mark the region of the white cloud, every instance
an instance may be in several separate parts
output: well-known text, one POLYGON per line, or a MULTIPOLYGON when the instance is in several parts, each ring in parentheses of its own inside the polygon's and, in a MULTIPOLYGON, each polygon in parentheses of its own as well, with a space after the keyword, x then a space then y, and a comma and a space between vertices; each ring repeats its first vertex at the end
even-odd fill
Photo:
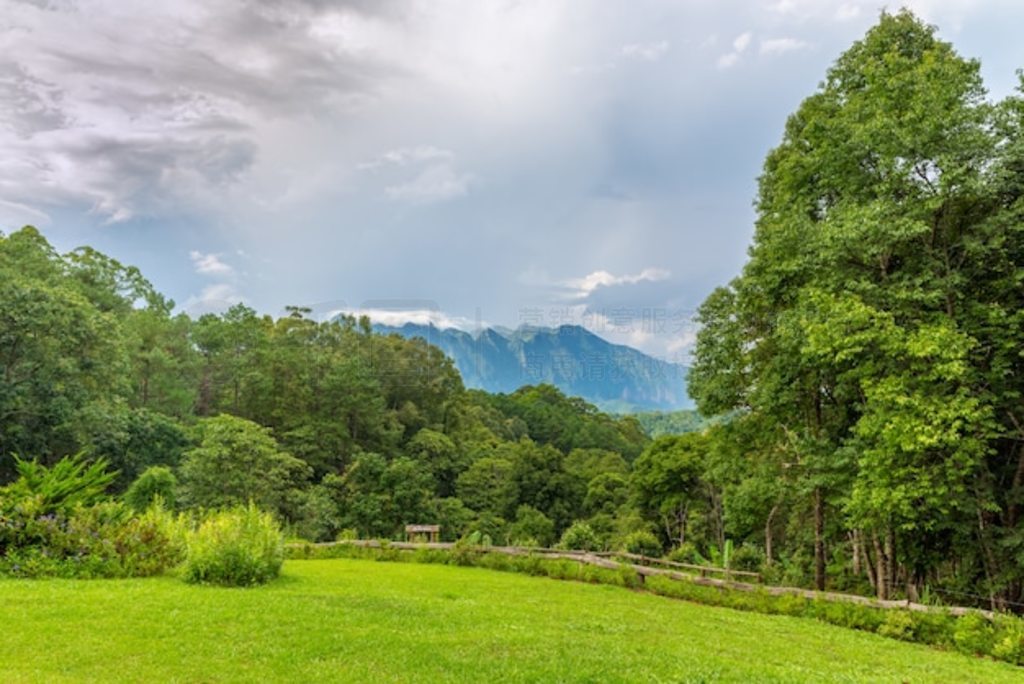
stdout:
POLYGON ((432 164, 424 169, 414 178, 407 182, 389 186, 385 191, 388 197, 394 200, 418 204, 436 203, 457 198, 466 195, 475 179, 472 175, 458 172, 450 163, 432 164))
POLYGON ((39 226, 50 224, 50 217, 45 213, 27 205, 0 199, 0 229, 6 228, 12 230, 20 228, 27 224, 33 224, 39 226))
POLYGON ((717 61, 717 64, 720 69, 726 69, 731 67, 738 63, 742 55, 748 48, 752 40, 753 36, 752 32, 748 31, 738 35, 732 42, 733 50, 720 56, 717 61))
POLYGON ((604 270, 595 271, 581 278, 574 278, 563 281, 561 285, 572 291, 569 296, 574 299, 581 299, 588 296, 600 287, 609 287, 647 282, 656 282, 668 279, 672 275, 668 270, 654 267, 649 267, 637 274, 614 275, 604 270))
POLYGON ((738 54, 742 54, 747 48, 749 46, 752 39, 752 33, 748 31, 741 34, 734 39, 733 44, 734 51, 738 54))
POLYGON ((386 152, 373 160, 359 164, 358 168, 362 170, 371 170, 389 166, 405 167, 412 164, 442 159, 447 160, 453 159, 454 155, 452 151, 428 145, 398 148, 386 152))
POLYGON ((234 269, 228 264, 222 261, 219 255, 211 253, 207 254, 194 250, 189 253, 196 273, 204 275, 216 275, 220 276, 231 275, 234 273, 234 269))
POLYGON ((656 41, 658 42, 625 44, 620 51, 621 56, 628 59, 638 59, 646 61, 658 61, 663 58, 670 48, 670 43, 666 40, 656 41))
POLYGON ((735 53, 727 53, 719 57, 717 63, 718 67, 722 69, 726 69, 735 65, 739 59, 739 55, 735 53))
POLYGON ((843 3, 836 11, 836 18, 841 21, 846 21, 851 20, 860 15, 861 8, 858 5, 850 3, 843 3))
POLYGON ((768 39, 760 41, 760 53, 763 55, 779 55, 805 49, 810 46, 806 42, 793 38, 788 38, 768 39))
POLYGON ((349 309, 344 308, 328 312, 327 319, 336 318, 340 313, 357 317, 366 316, 374 323, 397 327, 409 323, 420 325, 432 325, 440 329, 446 329, 453 328, 470 332, 489 325, 484 321, 449 315, 437 309, 414 308, 410 309, 359 308, 349 309))
POLYGON ((778 0, 768 5, 770 10, 781 14, 789 14, 795 12, 800 6, 800 2, 797 0, 778 0))
POLYGON ((184 311, 192 316, 196 316, 208 313, 220 313, 237 304, 245 303, 245 298, 241 296, 233 285, 225 283, 220 283, 207 286, 197 295, 190 296, 186 301, 183 307, 184 311))

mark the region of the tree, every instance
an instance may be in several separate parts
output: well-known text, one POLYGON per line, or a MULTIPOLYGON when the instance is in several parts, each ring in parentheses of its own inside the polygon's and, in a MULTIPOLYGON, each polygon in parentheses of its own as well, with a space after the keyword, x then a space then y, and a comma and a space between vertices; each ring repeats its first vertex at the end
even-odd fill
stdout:
POLYGON ((159 499, 167 507, 173 509, 176 503, 176 490, 178 486, 178 481, 171 469, 164 466, 153 466, 148 468, 133 482, 124 495, 124 501, 136 511, 144 511, 159 499))
POLYGON ((688 517, 699 499, 702 469, 706 444, 705 437, 695 433, 677 436, 664 436, 654 440, 636 461, 632 475, 631 484, 636 504, 647 518, 659 524, 670 544, 685 544, 688 517))
POLYGON ((997 549, 998 528, 1012 518, 1019 501, 1005 482, 1024 482, 1024 463, 1006 435, 1018 433, 1021 359, 1008 351, 1021 343, 1019 319, 1020 287, 1009 284, 1021 265, 1020 199, 1022 178, 1019 99, 994 106, 986 102, 978 62, 964 59, 907 11, 887 15, 836 61, 820 88, 788 120, 781 144, 768 155, 759 185, 755 238, 743 275, 704 302, 690 389, 703 413, 744 412, 768 429, 752 446, 762 452, 755 462, 784 464, 794 483, 784 491, 791 515, 812 515, 816 587, 824 588, 828 542, 844 546, 884 599, 903 581, 910 596, 926 576, 935 577, 948 557, 961 556, 952 546, 970 538, 971 560, 946 569, 968 583, 984 582, 994 597, 1020 595, 1021 575, 997 549), (920 539, 946 547, 922 554, 920 539))
POLYGON ((201 419, 196 427, 198 446, 186 452, 181 467, 182 501, 188 505, 210 508, 220 508, 252 502, 266 510, 274 512, 287 518, 293 516, 296 503, 296 492, 310 476, 309 466, 280 449, 269 430, 247 420, 227 415, 201 419))
POLYGON ((513 466, 509 460, 495 456, 482 458, 476 461, 458 477, 456 485, 458 496, 468 507, 478 512, 488 512, 501 516, 512 509, 518 497, 518 492, 512 476, 513 466))

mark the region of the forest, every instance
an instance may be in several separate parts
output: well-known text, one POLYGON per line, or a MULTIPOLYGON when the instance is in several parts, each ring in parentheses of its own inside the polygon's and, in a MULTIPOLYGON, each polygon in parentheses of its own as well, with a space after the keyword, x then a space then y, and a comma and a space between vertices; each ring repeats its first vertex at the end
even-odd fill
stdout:
MULTIPOLYGON (((761 572, 770 583, 1019 611, 1024 605, 1024 144, 1024 98, 988 101, 977 61, 964 59, 910 13, 888 15, 837 60, 821 85, 792 115, 759 180, 755 237, 741 275, 705 299, 689 383, 701 415, 613 417, 548 385, 528 386, 506 395, 466 390, 448 357, 421 340, 374 334, 368 319, 315 320, 301 306, 276 319, 242 306, 192 319, 159 293, 140 272, 86 246, 61 255, 31 226, 0 238, 0 484, 10 490, 34 467, 105 470, 110 493, 141 512, 159 497, 167 507, 188 511, 252 503, 278 517, 291 537, 313 541, 343 538, 400 538, 406 523, 440 524, 445 541, 474 536, 495 544, 617 549, 761 572)), ((15 517, 0 499, 0 524, 15 517)))

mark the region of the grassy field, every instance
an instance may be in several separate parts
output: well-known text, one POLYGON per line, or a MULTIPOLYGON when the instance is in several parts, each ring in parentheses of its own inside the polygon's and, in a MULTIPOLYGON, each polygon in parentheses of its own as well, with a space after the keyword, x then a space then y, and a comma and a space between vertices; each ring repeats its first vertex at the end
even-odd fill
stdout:
POLYGON ((118 681, 161 682, 305 681, 656 682, 1022 682, 1023 669, 796 618, 759 615, 696 605, 614 587, 565 582, 471 568, 348 560, 288 561, 282 578, 263 588, 235 589, 190 586, 172 578, 102 581, 0 581, 0 682, 118 681))

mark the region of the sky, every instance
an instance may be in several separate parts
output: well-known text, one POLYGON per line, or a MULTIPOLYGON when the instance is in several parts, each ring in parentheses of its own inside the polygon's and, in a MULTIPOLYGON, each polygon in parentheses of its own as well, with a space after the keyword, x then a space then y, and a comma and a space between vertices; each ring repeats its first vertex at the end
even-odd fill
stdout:
MULTIPOLYGON (((367 312, 387 323, 410 319, 460 327, 582 324, 607 338, 667 359, 685 361, 694 341, 693 313, 710 291, 739 274, 753 231, 756 180, 765 155, 780 139, 786 117, 818 86, 832 61, 876 21, 885 0, 248 0, 0 0, 0 231, 35 224, 61 252, 87 243, 142 271, 181 310, 196 315, 241 303, 277 316, 289 305, 309 306, 320 318, 341 310, 367 312)), ((992 98, 1011 94, 1024 61, 1024 3, 1007 0, 909 0, 905 4, 935 26, 965 56, 979 59, 992 98)))

